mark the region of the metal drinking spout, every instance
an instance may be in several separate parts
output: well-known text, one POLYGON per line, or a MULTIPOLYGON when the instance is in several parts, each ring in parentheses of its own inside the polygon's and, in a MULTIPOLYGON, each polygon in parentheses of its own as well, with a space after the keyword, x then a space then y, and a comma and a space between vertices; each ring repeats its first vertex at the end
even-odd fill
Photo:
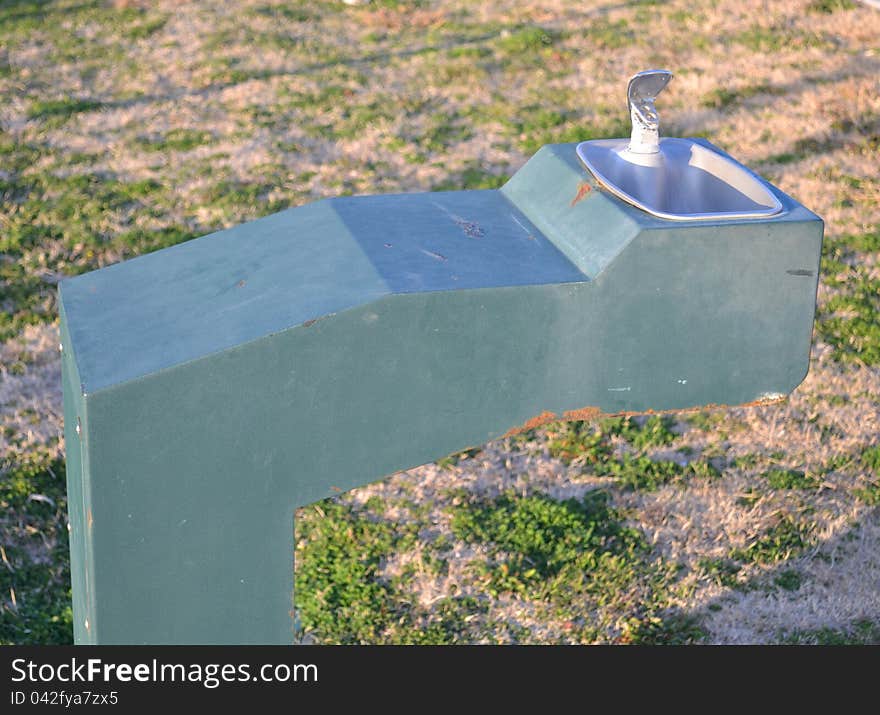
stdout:
POLYGON ((628 83, 627 96, 632 124, 632 131, 629 151, 641 154, 652 154, 659 152, 659 119, 655 106, 655 99, 667 85, 674 75, 668 70, 653 69, 640 72, 634 75, 628 83))

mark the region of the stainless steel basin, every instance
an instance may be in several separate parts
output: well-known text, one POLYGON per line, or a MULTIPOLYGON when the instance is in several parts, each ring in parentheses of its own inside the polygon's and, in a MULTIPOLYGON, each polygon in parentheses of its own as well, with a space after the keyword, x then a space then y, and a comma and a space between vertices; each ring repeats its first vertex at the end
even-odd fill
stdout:
POLYGON ((651 214, 664 219, 679 221, 763 218, 780 213, 783 207, 775 194, 756 176, 741 165, 710 147, 690 139, 659 138, 659 118, 654 101, 673 78, 669 70, 655 69, 637 73, 628 81, 627 98, 632 124, 631 138, 586 141, 578 145, 576 153, 600 183, 623 200, 651 214))
POLYGON ((660 218, 679 221, 762 218, 782 212, 782 204, 761 180, 738 163, 704 145, 689 139, 664 138, 659 140, 659 150, 653 153, 631 152, 629 139, 592 140, 578 144, 577 154, 600 183, 621 199, 660 218))

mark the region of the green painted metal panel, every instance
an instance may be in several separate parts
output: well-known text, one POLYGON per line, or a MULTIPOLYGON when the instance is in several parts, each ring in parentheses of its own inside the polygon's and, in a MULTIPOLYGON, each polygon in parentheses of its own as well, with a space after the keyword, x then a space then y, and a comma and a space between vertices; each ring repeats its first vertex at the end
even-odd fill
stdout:
POLYGON ((580 410, 639 411, 751 402, 789 393, 806 375, 822 234, 822 221, 782 194, 787 213, 768 221, 675 225, 643 215, 595 187, 573 202, 587 175, 573 159, 574 145, 546 147, 501 190, 334 200, 290 211, 62 283, 61 291, 76 631, 77 643, 288 643, 291 637, 293 509, 501 435, 536 416, 580 410), (256 292, 248 297, 234 287, 242 280, 256 292), (68 429, 78 419, 84 428, 79 436, 68 429))
POLYGON ((388 295, 403 292, 575 281, 585 278, 499 191, 453 192, 331 199, 293 209, 65 281, 61 286, 62 302, 77 318, 69 327, 75 344, 85 392, 92 392, 388 295))
POLYGON ((529 162, 525 171, 517 172, 500 191, 520 208, 560 249, 586 276, 593 278, 600 273, 640 230, 638 220, 628 206, 611 194, 600 190, 597 182, 583 167, 571 145, 548 145, 541 148, 529 162))
POLYGON ((89 393, 233 346, 385 295, 389 289, 333 210, 330 201, 323 201, 280 213, 99 270, 61 283, 60 294, 67 313, 76 319, 68 321, 85 393, 89 393))
POLYGON ((85 556, 92 553, 92 544, 86 541, 88 516, 91 502, 89 491, 90 484, 89 473, 85 468, 81 439, 85 408, 81 384, 67 326, 66 313, 61 305, 61 344, 64 348, 61 358, 61 367, 64 419, 70 560, 74 618, 74 638, 77 643, 89 642, 86 624, 94 622, 91 563, 85 556))

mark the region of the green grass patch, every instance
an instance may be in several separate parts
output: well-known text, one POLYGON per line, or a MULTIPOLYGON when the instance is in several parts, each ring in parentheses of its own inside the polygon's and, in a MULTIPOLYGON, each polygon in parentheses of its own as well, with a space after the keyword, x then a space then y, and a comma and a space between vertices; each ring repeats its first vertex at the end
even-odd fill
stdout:
POLYGON ((741 470, 746 470, 755 467, 761 460, 761 456, 757 454, 747 454, 735 457, 732 461, 733 466, 741 470))
POLYGON ((880 228, 874 231, 858 234, 850 234, 834 238, 826 238, 823 243, 823 253, 827 253, 830 256, 850 256, 855 253, 871 253, 880 252, 880 228))
POLYGON ((671 417, 654 415, 648 418, 640 425, 631 417, 616 418, 606 424, 606 428, 614 431, 629 442, 637 449, 666 446, 672 443, 677 435, 671 429, 675 422, 671 417))
POLYGON ((481 46, 461 46, 457 47, 453 47, 448 50, 448 57, 451 59, 483 59, 492 55, 492 51, 489 47, 481 46))
POLYGON ((535 25, 521 28, 501 37, 497 42, 497 46, 500 51, 510 54, 533 54, 551 46, 558 37, 558 34, 535 25))
MULTIPOLYGON (((393 555, 413 550, 417 537, 417 525, 383 521, 381 514, 386 506, 380 499, 371 499, 363 510, 341 502, 328 500, 302 509, 297 520, 296 583, 296 606, 301 628, 323 643, 348 644, 447 644, 480 639, 488 633, 503 634, 506 626, 485 619, 487 603, 472 596, 449 596, 424 608, 416 604, 407 586, 414 567, 409 567, 398 577, 382 577, 382 567, 393 555)), ((442 573, 447 566, 445 560, 426 549, 422 554, 421 567, 436 573, 442 573)))
POLYGON ((543 604, 558 619, 569 618, 580 624, 570 636, 575 642, 611 641, 633 643, 671 643, 692 642, 704 637, 694 620, 668 610, 668 599, 678 571, 669 564, 653 559, 641 533, 625 525, 620 514, 611 507, 607 493, 595 490, 581 499, 558 501, 539 494, 525 496, 509 492, 491 500, 471 501, 453 510, 452 530, 463 541, 479 544, 490 551, 488 560, 473 563, 473 571, 490 595, 515 594, 543 604), (591 605, 587 619, 583 616, 585 599, 591 605), (610 622, 609 611, 615 614, 610 622))
POLYGON ((786 25, 774 26, 767 26, 755 24, 734 36, 734 40, 743 45, 754 52, 779 52, 787 50, 801 50, 809 48, 824 48, 830 46, 830 41, 818 34, 786 25))
POLYGON ((794 490, 798 489, 802 490, 813 489, 817 489, 820 485, 819 480, 801 470, 781 469, 774 469, 763 474, 770 486, 775 489, 794 490))
POLYGON ((696 616, 673 612, 655 616, 636 618, 631 618, 624 621, 624 634, 617 642, 635 645, 686 645, 698 643, 706 638, 707 634, 696 616))
POLYGON ((7 191, 18 198, 16 209, 12 214, 0 241, 0 251, 13 253, 45 244, 49 241, 57 240, 68 246, 82 245, 99 248, 109 233, 100 229, 110 214, 135 208, 161 188, 157 181, 147 180, 127 183, 94 174, 74 174, 62 177, 44 173, 20 178, 6 184, 7 191))
POLYGON ((869 447, 862 451, 860 457, 860 461, 870 470, 876 475, 880 476, 880 445, 878 445, 869 447))
POLYGON ((112 244, 122 249, 123 255, 140 255, 172 246, 197 237, 199 234, 181 226, 167 226, 153 229, 140 227, 128 230, 114 236, 112 240, 112 244))
POLYGON ((825 237, 823 241, 821 264, 822 281, 827 285, 835 287, 846 287, 851 267, 859 262, 859 254, 880 252, 880 230, 858 234, 852 234, 834 237, 825 237))
POLYGON ((860 261, 860 254, 880 252, 880 229, 863 233, 846 235, 826 239, 823 243, 822 267, 823 281, 836 289, 835 293, 822 305, 818 317, 816 329, 817 336, 834 348, 834 359, 845 362, 860 361, 870 365, 880 364, 880 323, 876 318, 880 305, 880 281, 860 261))
POLYGON ((768 564, 783 561, 799 553, 808 545, 810 540, 808 530, 794 521, 791 517, 786 516, 780 519, 777 524, 762 534, 753 539, 745 548, 731 549, 730 558, 747 563, 768 564))
POLYGON ((266 16, 290 22, 299 23, 319 18, 321 16, 308 7, 303 5, 285 4, 277 5, 266 5, 256 6, 248 11, 259 16, 266 16))
POLYGON ((239 62, 238 58, 222 58, 216 61, 217 68, 209 75, 208 82, 212 85, 233 85, 240 84, 254 80, 266 79, 270 74, 267 70, 247 68, 236 66, 239 62))
POLYGON ((797 571, 793 569, 785 569, 775 575, 773 581, 776 586, 785 591, 795 591, 799 590, 803 582, 803 576, 797 571))
POLYGON ((51 12, 51 5, 50 0, 4 0, 0 5, 0 28, 10 34, 25 33, 40 29, 46 19, 47 13, 51 12))
POLYGON ((596 463, 607 458, 611 453, 610 438, 616 436, 621 437, 638 450, 669 445, 673 442, 676 436, 672 429, 674 422, 670 417, 654 415, 640 422, 631 417, 606 418, 595 422, 571 421, 556 423, 548 427, 548 447, 551 455, 569 463, 575 459, 583 458, 590 463, 596 463))
POLYGON ((880 505, 880 444, 863 450, 859 458, 859 462, 868 470, 869 474, 873 479, 869 481, 867 486, 856 489, 852 492, 858 500, 863 502, 869 506, 875 506, 880 505))
POLYGON ((814 13, 831 14, 838 11, 855 9, 856 5, 852 0, 812 0, 807 6, 807 12, 814 13))
POLYGON ((698 560, 697 567, 703 577, 720 585, 727 588, 732 588, 738 586, 737 576, 742 569, 740 564, 728 558, 705 557, 698 560))
POLYGON ((204 203, 223 212, 224 220, 230 221, 236 219, 263 216, 280 210, 286 207, 284 200, 268 201, 267 196, 278 185, 273 183, 251 182, 225 179, 218 182, 205 190, 201 196, 204 203))
POLYGON ((163 29, 168 21, 169 17, 165 15, 156 15, 158 16, 146 17, 138 22, 126 25, 121 36, 134 40, 147 38, 157 33, 163 29))
POLYGON ((594 491, 581 500, 557 501, 542 495, 522 496, 508 493, 493 501, 475 502, 454 511, 452 522, 453 533, 460 539, 492 546, 496 557, 488 572, 490 593, 515 592, 542 598, 604 588, 620 579, 630 578, 632 565, 646 548, 638 531, 624 526, 618 514, 610 507, 607 494, 594 491))
POLYGON ((783 165, 800 162, 811 157, 823 154, 833 150, 836 146, 835 139, 819 139, 811 137, 806 137, 798 140, 794 142, 789 150, 767 157, 764 161, 767 163, 783 165))
POLYGON ((684 481, 692 477, 711 478, 718 476, 718 471, 706 460, 695 460, 683 466, 676 461, 652 459, 643 452, 650 449, 670 445, 677 436, 671 429, 675 422, 669 417, 655 415, 641 421, 631 417, 608 418, 594 422, 575 421, 555 423, 547 427, 549 454, 570 464, 576 460, 590 466, 595 475, 613 478, 624 489, 653 491, 665 484, 675 481, 684 481), (635 448, 636 454, 626 453, 617 458, 613 457, 612 437, 622 438, 635 448))
POLYGON ((684 471, 677 463, 670 461, 655 461, 643 456, 633 456, 626 453, 620 460, 610 460, 599 465, 596 471, 602 476, 613 477, 619 485, 627 489, 634 490, 654 491, 663 485, 681 477, 684 471))
POLYGON ((497 189, 504 185, 510 176, 505 173, 496 173, 485 169, 474 162, 461 171, 450 176, 442 182, 435 185, 432 190, 437 191, 446 191, 484 189, 497 189))
POLYGON ((29 455, 27 461, 0 469, 0 513, 15 514, 15 518, 0 523, 0 544, 3 548, 0 570, 0 645, 49 644, 72 644, 72 622, 66 512, 65 466, 63 459, 46 457, 37 452, 29 455))
POLYGON ((598 475, 614 478, 621 487, 631 490, 655 491, 665 484, 676 482, 683 483, 692 477, 703 478, 714 478, 719 476, 718 471, 707 461, 695 461, 683 466, 676 462, 667 460, 653 460, 645 456, 633 456, 625 453, 620 459, 609 460, 598 464, 595 470, 598 475))
POLYGON ((412 534, 402 533, 391 524, 370 519, 353 511, 349 506, 327 500, 318 506, 308 507, 298 522, 300 543, 297 550, 296 595, 297 611, 304 630, 317 632, 325 640, 340 643, 374 643, 380 641, 386 622, 392 618, 395 608, 392 584, 377 579, 381 562, 406 541, 412 541, 412 534))
POLYGON ((473 136, 473 130, 467 125, 444 113, 438 113, 431 116, 425 130, 414 139, 414 143, 424 152, 428 155, 448 151, 451 146, 469 139, 473 136))
MULTIPOLYGON (((381 96, 369 102, 360 104, 350 104, 344 108, 340 118, 334 122, 330 130, 334 136, 344 139, 356 138, 372 127, 384 122, 390 122, 398 116, 399 110, 391 98, 381 96)), ((430 141, 444 141, 439 134, 435 137, 431 134, 430 141)), ((431 131, 438 131, 439 127, 435 124, 431 131)), ((449 136, 453 136, 456 132, 450 131, 449 136)))
POLYGON ((685 416, 685 420, 690 426, 705 432, 711 432, 717 430, 729 420, 729 416, 724 412, 720 410, 712 410, 710 411, 703 411, 688 413, 685 416))
POLYGON ((328 82, 315 91, 298 91, 282 88, 278 94, 280 103, 277 111, 283 111, 289 109, 305 110, 312 109, 317 112, 324 112, 332 110, 334 106, 349 99, 355 93, 349 87, 332 82, 328 82))
POLYGON ((880 279, 874 277, 865 265, 856 265, 845 269, 845 278, 835 283, 839 291, 831 296, 823 306, 818 317, 816 330, 819 338, 833 347, 835 359, 845 362, 859 361, 871 366, 880 365, 880 322, 876 319, 880 311, 880 279))
POLYGON ((569 464, 576 459, 590 463, 596 463, 609 457, 612 451, 609 439, 610 434, 603 428, 602 424, 580 421, 572 421, 551 424, 547 427, 548 437, 548 448, 550 455, 569 464))
MULTIPOLYGON (((162 196, 162 187, 153 180, 122 182, 110 176, 82 173, 59 176, 49 172, 25 173, 18 160, 31 158, 34 153, 26 150, 18 154, 11 152, 7 155, 12 172, 8 179, 0 180, 0 194, 4 199, 0 214, 5 226, 0 235, 0 251, 10 259, 0 263, 0 339, 11 337, 25 325, 51 319, 55 313, 55 284, 59 276, 77 274, 100 266, 121 225, 131 224, 136 216, 152 218, 154 202, 162 196)), ((143 247, 131 245, 130 253, 140 252, 143 247)), ((162 245, 168 245, 172 235, 166 233, 162 245)))
POLYGON ((436 462, 438 466, 444 469, 449 469, 458 465, 461 461, 472 458, 477 455, 482 451, 481 448, 477 447, 461 451, 450 455, 441 459, 436 462))
POLYGON ((70 97, 60 99, 44 100, 36 100, 31 103, 27 112, 28 119, 45 120, 50 119, 65 120, 76 114, 85 112, 94 111, 101 108, 102 104, 94 100, 70 97))
POLYGON ((846 629, 836 629, 828 627, 811 630, 800 630, 784 633, 781 639, 782 644, 835 646, 850 645, 880 645, 880 624, 867 619, 861 619, 854 622, 846 629))
POLYGON ((701 105, 708 108, 724 109, 756 96, 780 94, 780 90, 765 83, 754 85, 747 85, 739 88, 721 87, 715 89, 704 95, 700 101, 701 105))
POLYGON ((629 121, 621 115, 598 118, 589 124, 573 114, 565 114, 552 110, 542 110, 534 112, 534 116, 526 107, 521 114, 523 120, 511 122, 512 129, 519 138, 519 147, 527 155, 533 154, 544 145, 560 143, 571 143, 595 139, 627 136, 630 131, 629 121))
POLYGON ((199 130, 178 128, 173 129, 158 137, 140 136, 135 141, 135 145, 142 150, 154 152, 173 151, 186 151, 210 143, 214 137, 210 132, 199 130))
POLYGON ((633 44, 636 39, 636 33, 627 20, 621 19, 612 21, 601 17, 590 21, 583 32, 584 38, 592 49, 609 50, 616 50, 633 44))

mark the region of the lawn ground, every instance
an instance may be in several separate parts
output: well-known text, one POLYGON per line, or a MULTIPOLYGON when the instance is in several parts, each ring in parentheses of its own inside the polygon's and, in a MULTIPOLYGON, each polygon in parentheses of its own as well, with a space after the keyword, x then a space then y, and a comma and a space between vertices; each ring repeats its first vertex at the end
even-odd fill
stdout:
POLYGON ((64 643, 72 640, 55 287, 58 280, 294 205, 342 194, 499 187, 541 144, 627 134, 625 81, 636 70, 661 65, 677 74, 660 101, 663 135, 707 137, 825 218, 826 236, 810 375, 790 399, 778 406, 550 425, 441 460, 301 510, 297 523, 297 601, 304 643, 879 643, 880 633, 880 11, 848 0, 672 0, 668 2, 375 2, 352 6, 337 2, 0 1, 0 643, 64 643))

